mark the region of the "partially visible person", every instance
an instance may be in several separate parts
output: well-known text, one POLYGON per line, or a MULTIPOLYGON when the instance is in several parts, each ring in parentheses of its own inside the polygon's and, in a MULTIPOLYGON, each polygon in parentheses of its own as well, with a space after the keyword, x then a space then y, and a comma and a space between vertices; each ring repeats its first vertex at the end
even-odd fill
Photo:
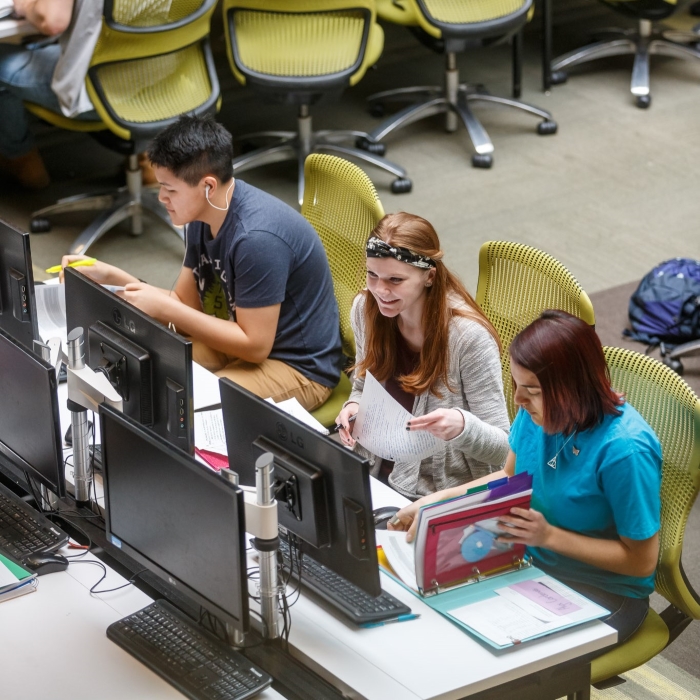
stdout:
MULTIPOLYGON (((504 540, 525 544, 534 564, 611 612, 603 621, 618 630, 618 644, 632 636, 647 615, 659 550, 661 451, 657 436, 636 410, 612 389, 601 343, 592 326, 563 311, 546 311, 513 340, 510 351, 515 403, 521 406, 510 432, 510 451, 503 470, 479 480, 483 482, 527 471, 534 477, 531 509, 512 508, 511 515, 502 517, 504 540)), ((421 499, 399 511, 388 529, 407 530, 409 541, 414 535, 421 506, 465 494, 463 485, 421 499)))
POLYGON ((0 167, 23 186, 32 189, 38 189, 48 186, 50 179, 29 127, 29 118, 22 102, 28 101, 69 117, 88 120, 99 119, 88 96, 84 83, 91 56, 100 32, 103 0, 13 0, 16 16, 24 17, 37 27, 37 31, 52 37, 61 35, 57 42, 39 42, 25 46, 0 43, 0 163, 0 167))
MULTIPOLYGON (((129 273, 100 261, 93 266, 74 268, 101 284, 126 286, 121 296, 144 312, 193 339, 193 359, 221 377, 228 378, 264 398, 272 397, 276 402, 294 397, 309 411, 324 403, 338 382, 342 365, 339 317, 328 260, 316 230, 299 213, 275 197, 233 177, 231 134, 211 117, 184 116, 156 136, 148 152, 161 187, 159 197, 175 225, 186 225, 186 252, 183 266, 172 290, 159 289, 142 282, 129 273)), ((63 256, 63 267, 83 256, 63 256)))
POLYGON ((369 371, 405 409, 414 415, 406 429, 427 431, 446 441, 438 453, 426 459, 393 463, 371 456, 374 461, 373 473, 405 496, 414 499, 485 475, 502 466, 508 451, 509 422, 503 391, 498 337, 496 332, 459 279, 445 267, 438 237, 431 223, 418 216, 402 212, 387 215, 378 223, 367 243, 367 288, 356 298, 351 311, 351 323, 355 335, 357 351, 352 394, 335 421, 342 426, 340 437, 347 446, 354 446, 351 417, 357 413, 363 390, 365 373, 369 371))

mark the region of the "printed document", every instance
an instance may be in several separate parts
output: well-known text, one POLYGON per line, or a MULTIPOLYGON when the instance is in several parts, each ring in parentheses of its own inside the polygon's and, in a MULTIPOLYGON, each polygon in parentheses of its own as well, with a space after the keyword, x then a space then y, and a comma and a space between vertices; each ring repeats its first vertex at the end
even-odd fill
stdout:
POLYGON ((406 533, 401 531, 375 530, 376 545, 381 546, 388 561, 395 574, 407 585, 415 591, 419 591, 415 573, 415 559, 414 544, 406 542, 406 533))
POLYGON ((52 338, 59 338, 65 351, 67 343, 65 286, 61 284, 35 284, 35 301, 39 334, 44 342, 52 338))
POLYGON ((406 424, 414 416, 404 409, 369 372, 366 372, 364 388, 352 436, 366 449, 383 459, 394 461, 420 460, 438 452, 444 442, 426 431, 406 431, 406 424))
POLYGON ((224 427, 223 414, 221 409, 215 410, 194 412, 194 420, 195 446, 199 449, 223 455, 227 455, 227 448, 224 427))

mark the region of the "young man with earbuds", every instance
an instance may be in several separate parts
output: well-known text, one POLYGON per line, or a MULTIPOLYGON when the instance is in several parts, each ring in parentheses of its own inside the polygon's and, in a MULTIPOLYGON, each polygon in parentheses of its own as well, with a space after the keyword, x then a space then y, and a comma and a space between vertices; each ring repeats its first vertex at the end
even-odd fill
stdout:
MULTIPOLYGON (((175 225, 186 225, 186 251, 182 269, 172 291, 157 289, 120 269, 99 261, 92 266, 74 268, 100 283, 126 286, 120 295, 143 311, 193 340, 193 359, 220 376, 225 376, 263 398, 271 397, 277 402, 294 396, 309 411, 324 403, 339 380, 342 363, 338 313, 330 270, 322 243, 312 226, 301 215, 275 197, 233 177, 231 134, 211 118, 184 116, 157 136, 148 152, 160 187, 159 198, 175 225)), ((82 256, 64 256, 64 266, 82 256)))

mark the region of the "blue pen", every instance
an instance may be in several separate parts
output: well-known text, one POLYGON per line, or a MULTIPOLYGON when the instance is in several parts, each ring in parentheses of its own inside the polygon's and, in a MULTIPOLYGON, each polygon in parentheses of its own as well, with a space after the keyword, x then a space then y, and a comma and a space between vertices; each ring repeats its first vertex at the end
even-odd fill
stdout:
POLYGON ((419 618, 421 614, 405 614, 387 620, 376 622, 362 623, 358 626, 365 629, 369 629, 383 626, 388 624, 413 620, 419 618))

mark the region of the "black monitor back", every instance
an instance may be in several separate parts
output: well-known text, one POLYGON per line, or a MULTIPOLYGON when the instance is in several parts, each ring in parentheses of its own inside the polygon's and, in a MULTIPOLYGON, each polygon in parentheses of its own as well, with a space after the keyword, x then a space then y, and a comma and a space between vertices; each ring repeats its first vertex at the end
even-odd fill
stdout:
POLYGON ((39 339, 34 290, 34 283, 29 238, 29 234, 21 232, 0 219, 0 328, 34 352, 33 340, 39 339))
POLYGON ((106 363, 106 357, 118 354, 125 358, 124 369, 121 373, 122 386, 115 386, 125 400, 123 409, 125 413, 190 454, 194 454, 194 437, 192 359, 192 343, 170 330, 135 307, 76 271, 68 268, 65 272, 67 328, 68 332, 77 327, 83 327, 86 363, 94 369, 106 363), (128 389, 128 399, 123 392, 128 389))
POLYGON ((378 596, 381 592, 373 524, 372 504, 369 477, 369 462, 229 380, 220 379, 220 389, 230 469, 238 473, 241 485, 253 486, 255 482, 255 461, 264 452, 271 452, 275 457, 275 474, 294 474, 299 488, 293 495, 296 504, 292 509, 278 498, 279 524, 305 541, 304 552, 372 595, 378 596), (313 546, 314 541, 321 546, 313 546))
POLYGON ((245 541, 244 499, 242 491, 218 475, 118 411, 104 405, 100 409, 106 528, 107 540, 176 589, 224 621, 243 631, 247 631, 249 619, 245 541))
POLYGON ((64 461, 62 451, 56 373, 52 366, 0 330, 0 455, 15 474, 19 472, 22 485, 28 485, 21 477, 25 475, 34 479, 61 497, 65 495, 64 461))

